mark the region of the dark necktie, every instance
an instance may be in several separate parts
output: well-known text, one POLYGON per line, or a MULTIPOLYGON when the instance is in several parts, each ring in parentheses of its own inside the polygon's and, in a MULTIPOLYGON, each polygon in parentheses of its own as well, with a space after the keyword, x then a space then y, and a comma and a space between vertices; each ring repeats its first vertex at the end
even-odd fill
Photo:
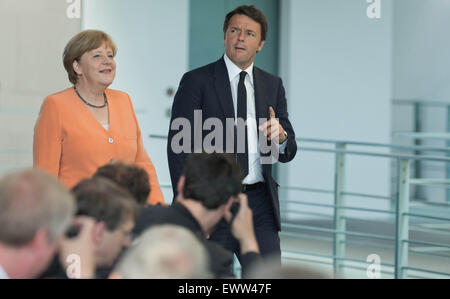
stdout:
MULTIPOLYGON (((244 70, 240 74, 240 78, 238 86, 237 109, 237 115, 238 119, 243 119, 241 120, 247 121, 247 94, 244 82, 247 74, 244 70)), ((241 167, 243 171, 244 179, 248 175, 249 171, 248 160, 248 142, 247 125, 245 125, 245 149, 243 153, 237 152, 237 162, 241 167)), ((241 141, 236 136, 237 141, 241 141)), ((241 125, 241 128, 237 129, 243 129, 241 125)), ((242 135, 241 133, 237 136, 242 135)))

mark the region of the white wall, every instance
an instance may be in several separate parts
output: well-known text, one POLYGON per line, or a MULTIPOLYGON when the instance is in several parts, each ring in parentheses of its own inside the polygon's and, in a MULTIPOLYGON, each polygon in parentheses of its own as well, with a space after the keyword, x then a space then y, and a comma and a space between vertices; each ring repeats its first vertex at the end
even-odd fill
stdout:
MULTIPOLYGON (((450 102, 450 61, 449 57, 450 49, 450 38, 448 38, 448 28, 450 28, 450 1, 446 0, 395 0, 394 5, 395 12, 394 27, 393 97, 397 99, 420 99, 426 101, 450 102)), ((424 115, 424 130, 428 131, 443 132, 446 128, 446 109, 426 108, 424 115)), ((394 129, 401 131, 413 129, 410 114, 412 109, 397 107, 394 112, 394 129)))
MULTIPOLYGON (((281 42, 281 72, 286 87, 290 117, 298 137, 390 143, 391 113, 390 102, 391 96, 392 34, 392 1, 382 1, 382 12, 381 19, 369 19, 365 13, 369 4, 361 0, 281 0, 282 7, 281 42)), ((298 186, 333 190, 334 181, 334 157, 329 154, 319 154, 299 151, 298 155, 294 162, 281 168, 281 185, 298 186)), ((345 191, 367 193, 388 196, 390 192, 390 181, 389 161, 377 158, 363 158, 351 156, 347 158, 347 181, 345 191)), ((333 204, 333 196, 291 191, 287 198, 318 203, 333 204)), ((389 209, 389 202, 346 197, 347 205, 381 209, 389 209)), ((332 209, 307 208, 299 205, 298 210, 331 213, 332 209)), ((369 214, 357 212, 347 214, 360 217, 380 217, 382 214, 369 214)))
POLYGON ((32 167, 32 149, 34 125, 44 98, 50 94, 60 91, 70 86, 62 61, 62 55, 64 47, 71 37, 80 31, 80 19, 68 19, 66 12, 69 5, 66 1, 54 0, 0 0, 0 137, 0 174, 19 168, 32 167))
POLYGON ((421 98, 430 100, 450 102, 450 39, 447 32, 450 27, 450 1, 446 0, 396 0, 394 4, 395 11, 394 32, 394 61, 393 74, 394 86, 393 93, 395 98, 421 98))

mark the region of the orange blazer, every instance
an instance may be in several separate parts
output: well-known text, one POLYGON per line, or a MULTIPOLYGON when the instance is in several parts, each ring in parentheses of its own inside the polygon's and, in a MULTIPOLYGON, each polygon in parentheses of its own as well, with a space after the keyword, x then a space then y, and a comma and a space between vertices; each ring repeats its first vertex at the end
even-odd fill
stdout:
POLYGON ((108 101, 109 115, 109 127, 108 131, 99 123, 76 94, 72 87, 61 92, 47 97, 42 106, 34 131, 33 160, 34 167, 39 168, 59 178, 62 183, 71 188, 83 179, 90 178, 98 168, 114 160, 126 163, 133 163, 146 170, 149 175, 151 190, 148 201, 149 204, 165 203, 154 166, 143 145, 141 133, 132 104, 130 97, 124 92, 109 89, 105 91, 108 101))

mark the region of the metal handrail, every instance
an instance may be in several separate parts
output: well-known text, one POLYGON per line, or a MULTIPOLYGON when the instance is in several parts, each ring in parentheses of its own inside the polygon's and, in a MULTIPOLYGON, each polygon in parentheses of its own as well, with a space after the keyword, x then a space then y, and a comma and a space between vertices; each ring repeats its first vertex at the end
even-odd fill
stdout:
POLYGON ((416 271, 419 272, 423 272, 433 274, 444 276, 450 276, 448 275, 450 274, 436 271, 434 271, 423 269, 411 267, 403 267, 403 269, 416 271))
POLYGON ((345 154, 350 155, 366 156, 384 158, 398 159, 418 161, 430 161, 443 162, 450 163, 450 158, 431 156, 413 155, 391 154, 375 153, 359 151, 342 150, 336 149, 328 149, 318 148, 304 147, 300 146, 298 149, 302 151, 322 152, 327 153, 345 154))
MULTIPOLYGON (((351 262, 361 263, 366 264, 371 264, 367 262, 367 261, 359 259, 348 258, 344 258, 337 256, 329 256, 321 254, 304 252, 302 251, 285 251, 285 254, 296 255, 298 254, 303 255, 309 255, 320 258, 329 259, 334 259, 351 262)), ((381 266, 389 267, 393 267, 395 265, 383 263, 380 263, 381 266)))
POLYGON ((279 187, 284 189, 291 190, 303 191, 319 193, 334 194, 334 190, 329 190, 313 188, 307 188, 291 186, 281 186, 279 187))
POLYGON ((427 215, 411 213, 404 213, 404 215, 409 216, 421 218, 431 219, 436 220, 449 222, 450 224, 450 218, 439 217, 427 215))
POLYGON ((375 209, 371 209, 355 207, 351 207, 342 205, 322 204, 305 202, 301 201, 283 200, 283 203, 287 203, 304 205, 322 207, 326 208, 354 210, 358 211, 371 212, 378 213, 391 214, 395 214, 395 212, 391 211, 381 210, 375 209))
MULTIPOLYGON (((294 190, 333 194, 335 200, 334 204, 325 204, 286 200, 282 200, 283 203, 313 206, 334 209, 334 229, 322 228, 314 226, 288 224, 283 222, 281 227, 289 229, 297 229, 315 232, 329 233, 334 235, 333 255, 322 257, 331 258, 336 277, 341 277, 341 269, 348 266, 342 262, 355 260, 345 257, 346 236, 354 236, 395 242, 395 257, 394 274, 396 278, 405 278, 407 269, 450 276, 450 274, 408 267, 408 255, 410 251, 408 244, 418 244, 443 247, 448 245, 428 242, 409 240, 409 217, 420 217, 442 221, 450 221, 446 218, 415 214, 409 211, 410 200, 409 195, 410 179, 410 165, 412 161, 432 161, 444 163, 450 163, 450 158, 433 156, 425 156, 414 154, 392 154, 364 151, 347 150, 347 146, 383 147, 385 148, 407 150, 415 153, 422 152, 441 152, 450 154, 450 148, 442 148, 418 146, 405 146, 359 142, 297 138, 299 151, 321 152, 335 155, 335 183, 334 190, 328 190, 287 186, 285 190, 294 190), (396 197, 383 196, 368 194, 347 192, 343 190, 345 174, 345 159, 346 155, 354 155, 389 159, 397 161, 397 183, 399 187, 396 197), (373 234, 346 231, 345 217, 342 213, 344 209, 396 215, 396 222, 395 237, 389 237, 373 234), (396 204, 396 211, 389 211, 346 206, 343 201, 343 196, 357 196, 378 199, 393 200, 396 204), (311 147, 305 147, 301 143, 311 142, 329 144, 334 144, 335 148, 331 149, 311 147)), ((151 138, 165 139, 167 136, 151 135, 151 138)), ((312 256, 318 256, 311 253, 303 253, 312 256)), ((422 180, 424 184, 430 183, 422 180)))
POLYGON ((333 144, 343 144, 355 146, 370 147, 376 147, 385 148, 396 149, 415 152, 419 151, 424 152, 441 152, 450 153, 450 147, 439 147, 417 146, 409 146, 390 144, 381 143, 361 142, 341 140, 340 141, 334 140, 327 140, 308 138, 296 138, 296 141, 300 143, 303 142, 312 143, 333 144))
MULTIPOLYGON (((414 109, 412 114, 414 126, 413 124, 413 132, 393 132, 393 137, 411 138, 418 147, 427 139, 433 139, 446 141, 446 146, 450 147, 450 102, 442 102, 419 99, 393 99, 393 105, 411 106, 414 109), (447 122, 444 134, 440 133, 427 132, 423 132, 424 127, 423 124, 422 110, 429 107, 436 108, 443 110, 445 109, 446 113, 447 122)), ((415 161, 414 170, 416 178, 422 178, 422 165, 420 161, 415 161)), ((450 179, 450 164, 446 163, 446 177, 450 179)), ((446 189, 446 199, 450 204, 450 189, 446 189)), ((419 197, 421 188, 419 187, 415 188, 415 197, 419 197)), ((418 150, 416 154, 420 153, 418 150)))
MULTIPOLYGON (((299 137, 295 139, 298 143, 305 142, 311 143, 334 144, 342 144, 358 146, 371 147, 381 147, 395 149, 399 149, 407 151, 436 152, 443 152, 450 153, 450 147, 444 147, 446 148, 439 147, 417 146, 409 146, 389 144, 382 143, 362 142, 351 141, 343 140, 327 140, 323 139, 305 138, 299 137)), ((151 134, 150 133, 149 137, 155 139, 167 139, 167 135, 151 134)))
POLYGON ((283 225, 282 223, 282 228, 289 228, 302 229, 312 231, 330 233, 336 234, 353 236, 360 237, 365 237, 370 238, 387 241, 395 241, 395 238, 387 237, 381 235, 364 233, 354 232, 350 232, 346 231, 344 232, 333 229, 323 228, 319 228, 311 226, 306 225, 288 224, 284 223, 283 225))
POLYGON ((280 211, 283 215, 284 213, 286 214, 290 213, 292 214, 307 215, 319 217, 324 218, 328 218, 326 219, 333 217, 330 215, 325 214, 321 213, 318 213, 302 211, 291 210, 281 209, 280 211))
MULTIPOLYGON (((409 216, 425 216, 429 219, 445 221, 450 221, 450 219, 409 213, 409 196, 410 176, 409 171, 411 161, 432 161, 449 163, 450 159, 443 157, 411 155, 399 154, 390 154, 347 150, 345 141, 332 141, 336 143, 334 149, 329 149, 299 146, 300 151, 306 151, 328 153, 336 155, 336 159, 335 174, 337 178, 345 176, 341 169, 345 166, 345 160, 342 158, 347 155, 354 155, 393 159, 397 160, 397 182, 400 187, 397 197, 396 204, 397 204, 396 211, 391 213, 396 214, 396 225, 395 250, 396 254, 395 263, 395 278, 406 278, 406 273, 408 261, 409 243, 418 244, 419 241, 413 241, 408 239, 409 225, 409 216)), ((335 182, 335 205, 313 204, 317 206, 327 207, 335 209, 335 230, 327 230, 334 233, 334 250, 333 265, 335 270, 335 274, 339 277, 341 268, 344 266, 341 262, 345 257, 345 239, 338 236, 351 234, 345 234, 345 222, 343 222, 341 215, 336 214, 336 211, 346 208, 342 203, 342 196, 344 192, 335 182)), ((422 242, 423 245, 445 247, 445 244, 441 244, 426 242, 422 242)), ((419 182, 428 185, 436 183, 431 180, 423 180, 419 182)), ((402 147, 402 149, 410 148, 412 150, 423 149, 425 147, 402 147)), ((354 143, 358 145, 369 146, 374 144, 360 143, 354 143)), ((440 181, 441 185, 446 186, 445 182, 440 181)), ((369 194, 357 194, 360 196, 366 196, 369 194)), ((309 191, 324 191, 319 189, 309 191)), ((304 201, 299 204, 307 204, 304 201)), ((442 151, 447 152, 448 148, 442 151)), ((369 234, 367 237, 374 237, 369 234)), ((321 231, 327 231, 322 228, 321 231)), ((310 141, 318 141, 316 140, 307 140, 310 141)), ((335 181, 343 180, 342 178, 335 181)), ((331 141, 323 141, 326 143, 331 141)), ((326 193, 330 193, 327 189, 326 193)), ((364 210, 359 208, 357 210, 364 210)))
MULTIPOLYGON (((288 190, 292 190, 310 192, 321 193, 330 194, 334 194, 334 190, 330 190, 314 188, 309 188, 290 186, 280 186, 280 188, 288 190)), ((362 197, 375 199, 386 200, 391 200, 394 198, 392 197, 384 196, 368 194, 351 192, 345 192, 345 191, 341 194, 349 196, 362 197)))
MULTIPOLYGON (((320 237, 313 235, 294 233, 284 231, 279 234, 282 236, 305 239, 305 238, 323 241, 327 241, 328 242, 333 240, 333 238, 327 237, 320 237)), ((425 252, 417 251, 417 248, 413 248, 409 250, 409 253, 416 255, 430 256, 435 257, 449 258, 450 260, 450 255, 448 254, 444 254, 425 252)), ((386 245, 375 243, 371 243, 370 246, 373 247, 377 247, 385 249, 393 249, 396 247, 393 245, 386 245)), ((363 246, 367 246, 367 242, 363 242, 352 240, 347 240, 346 242, 347 244, 363 246)))
POLYGON ((435 107, 450 107, 450 103, 435 101, 427 101, 419 99, 393 99, 392 102, 393 104, 398 106, 413 105, 429 106, 430 107, 434 106, 435 107))
POLYGON ((431 253, 427 252, 423 252, 417 251, 413 249, 412 248, 409 252, 412 254, 426 256, 439 257, 446 258, 450 259, 450 255, 446 254, 431 253))
POLYGON ((3 148, 5 149, 0 149, 0 154, 13 154, 11 153, 18 154, 31 154, 32 152, 32 150, 28 149, 21 149, 7 148, 3 148))
POLYGON ((406 242, 408 243, 422 245, 426 246, 430 246, 440 248, 445 248, 450 249, 450 244, 433 243, 431 242, 416 241, 412 240, 405 240, 402 242, 406 242))

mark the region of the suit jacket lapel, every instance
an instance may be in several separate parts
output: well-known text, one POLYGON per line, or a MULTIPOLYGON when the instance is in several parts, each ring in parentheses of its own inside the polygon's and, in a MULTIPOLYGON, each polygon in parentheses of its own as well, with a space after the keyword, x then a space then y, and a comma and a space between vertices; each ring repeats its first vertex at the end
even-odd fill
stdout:
POLYGON ((254 67, 254 78, 255 100, 256 113, 257 121, 257 126, 261 125, 259 122, 260 117, 268 120, 270 115, 269 113, 269 109, 265 96, 267 95, 266 94, 264 90, 265 86, 264 77, 261 72, 258 68, 254 67))
POLYGON ((231 118, 235 119, 235 114, 232 96, 231 92, 231 88, 230 81, 224 59, 222 58, 216 62, 215 67, 214 73, 215 79, 215 87, 219 100, 221 106, 225 116, 225 118, 231 118))
MULTIPOLYGON (((255 66, 253 71, 254 77, 255 101, 256 112, 257 122, 257 127, 265 123, 265 121, 269 120, 270 116, 268 102, 266 99, 267 93, 265 91, 266 86, 265 82, 265 78, 261 71, 257 68, 255 66), (262 119, 260 123, 260 118, 262 119)), ((265 156, 266 157, 270 155, 270 152, 264 154, 261 150, 262 145, 268 146, 272 145, 271 144, 270 140, 267 144, 267 141, 260 140, 259 130, 258 133, 258 140, 260 148, 260 153, 261 157, 265 156)), ((263 164, 263 175, 266 176, 267 173, 271 173, 271 164, 263 164)), ((266 181, 268 179, 265 176, 266 181)))

